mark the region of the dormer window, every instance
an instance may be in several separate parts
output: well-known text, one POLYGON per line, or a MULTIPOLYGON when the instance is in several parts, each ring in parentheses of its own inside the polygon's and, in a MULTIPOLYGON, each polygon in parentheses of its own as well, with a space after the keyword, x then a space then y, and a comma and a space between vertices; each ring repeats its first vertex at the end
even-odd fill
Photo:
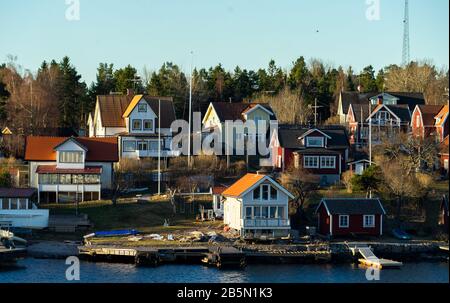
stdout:
POLYGON ((62 163, 83 163, 83 152, 75 151, 62 151, 60 152, 59 153, 59 162, 62 163))
POLYGON ((138 107, 138 112, 147 112, 147 104, 139 104, 138 107))
POLYGON ((324 138, 322 137, 307 137, 306 139, 307 147, 324 147, 324 138))

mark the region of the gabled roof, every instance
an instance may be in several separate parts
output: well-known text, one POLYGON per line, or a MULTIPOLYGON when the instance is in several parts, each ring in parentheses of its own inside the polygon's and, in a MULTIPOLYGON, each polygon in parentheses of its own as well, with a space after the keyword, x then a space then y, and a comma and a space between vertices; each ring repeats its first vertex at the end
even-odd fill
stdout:
MULTIPOLYGON (((300 139, 304 134, 310 130, 310 128, 304 127, 299 127, 288 125, 280 125, 278 131, 278 136, 279 142, 281 147, 289 149, 301 149, 305 147, 300 139)), ((329 127, 330 128, 320 128, 320 131, 324 133, 332 139, 327 139, 328 149, 344 149, 349 147, 349 142, 346 130, 341 127, 337 127, 333 128, 329 127)))
POLYGON ((70 137, 68 138, 59 144, 54 147, 54 150, 56 150, 61 146, 68 142, 69 141, 70 141, 77 145, 78 146, 82 149, 86 151, 89 150, 86 147, 79 142, 73 137, 70 137))
POLYGON ((392 114, 402 122, 411 122, 411 113, 409 109, 408 105, 389 105, 381 104, 383 105, 379 105, 372 111, 371 115, 365 120, 368 121, 372 117, 379 111, 384 108, 385 109, 392 114))
MULTIPOLYGON (((173 102, 173 97, 164 97, 144 95, 136 95, 132 100, 125 111, 122 116, 124 118, 128 118, 131 113, 137 105, 142 99, 145 100, 157 117, 159 112, 159 101, 161 101, 161 128, 170 128, 172 123, 172 122, 176 120, 174 107, 173 102)), ((157 126, 159 124, 155 121, 157 126)))
POLYGON ((1 132, 2 135, 12 135, 12 131, 7 127, 4 127, 2 131, 1 132))
MULTIPOLYGON (((421 116, 422 118, 422 122, 424 126, 434 126, 435 122, 435 118, 438 114, 441 111, 442 107, 441 105, 417 105, 413 112, 420 111, 421 116)), ((414 121, 411 122, 414 123, 414 121)))
POLYGON ((342 92, 341 95, 343 113, 347 115, 349 108, 350 104, 368 104, 370 99, 371 98, 379 94, 378 92, 363 93, 355 92, 342 92))
POLYGON ((259 105, 260 107, 264 108, 265 111, 269 113, 270 111, 272 118, 272 120, 276 120, 274 113, 270 105, 261 103, 238 103, 216 102, 211 102, 210 106, 213 107, 218 117, 221 122, 230 121, 235 121, 240 120, 244 121, 244 115, 252 110, 259 105))
POLYGON ((317 132, 321 133, 321 134, 329 139, 331 139, 331 137, 327 134, 320 130, 321 129, 313 128, 315 129, 311 129, 307 131, 299 137, 299 139, 303 139, 304 138, 312 133, 317 132))
POLYGON ((249 173, 240 179, 228 188, 222 193, 223 196, 234 197, 238 198, 243 196, 259 184, 267 181, 282 191, 292 199, 294 196, 282 186, 273 180, 273 179, 266 175, 258 174, 253 174, 249 173))
POLYGON ((109 127, 126 128, 126 123, 122 116, 132 99, 132 96, 128 95, 97 95, 97 100, 99 107, 99 113, 101 118, 102 126, 105 127, 109 127))
POLYGON ((328 215, 385 215, 386 213, 379 199, 354 198, 350 199, 342 198, 339 199, 323 198, 319 204, 316 210, 316 214, 317 213, 321 205, 324 205, 327 211, 328 215))
POLYGON ((352 110, 354 117, 355 121, 359 123, 366 120, 369 116, 369 110, 370 112, 369 105, 370 104, 350 104, 349 110, 348 113, 350 113, 350 109, 352 110), (361 117, 362 115, 362 119, 361 121, 361 117))
MULTIPOLYGON (((86 156, 86 162, 119 162, 118 149, 118 145, 117 138, 113 137, 103 138, 92 138, 80 137, 74 139, 87 149, 86 156)), ((47 137, 29 136, 26 138, 25 157, 25 161, 56 161, 57 152, 55 150, 56 147, 70 138, 64 137, 47 137)))
POLYGON ((450 106, 447 105, 443 106, 439 113, 435 116, 436 121, 435 125, 438 126, 442 126, 445 122, 446 118, 448 118, 449 112, 449 107, 450 106), (437 120, 440 119, 440 120, 438 123, 437 120))
POLYGON ((440 148, 440 153, 441 155, 443 154, 447 154, 448 156, 449 152, 449 136, 446 136, 443 141, 442 143, 441 141, 440 148))

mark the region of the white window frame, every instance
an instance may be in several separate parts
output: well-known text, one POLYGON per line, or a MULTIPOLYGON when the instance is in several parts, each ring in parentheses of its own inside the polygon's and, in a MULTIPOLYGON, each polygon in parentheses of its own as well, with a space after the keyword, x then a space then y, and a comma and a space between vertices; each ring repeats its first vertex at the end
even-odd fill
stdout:
POLYGON ((330 169, 335 169, 336 167, 336 157, 334 156, 322 156, 320 159, 320 166, 321 168, 330 169), (327 161, 330 160, 332 160, 329 165, 327 165, 327 161))
POLYGON ((364 228, 374 228, 376 226, 375 219, 375 215, 364 215, 363 220, 363 224, 364 228), (372 218, 372 224, 370 225, 367 224, 366 219, 369 219, 367 218, 372 218))
POLYGON ((143 123, 142 119, 132 119, 132 123, 131 125, 132 131, 142 131, 143 127, 143 123), (135 122, 139 122, 140 128, 135 128, 134 122, 135 124, 135 122))
POLYGON ((148 112, 148 109, 147 104, 141 103, 142 104, 138 104, 138 112, 148 112), (145 110, 141 110, 141 108, 145 108, 145 110))
POLYGON ((317 137, 309 136, 307 137, 306 138, 306 143, 307 147, 324 147, 324 137, 317 137), (314 144, 310 144, 310 139, 319 140, 321 141, 321 144, 320 145, 314 144))
POLYGON ((349 228, 349 215, 339 215, 339 228, 349 228), (343 218, 347 218, 346 219, 347 224, 345 225, 342 224, 342 220, 343 218))
POLYGON ((82 151, 59 151, 59 163, 70 164, 77 164, 84 163, 84 156, 82 151))
POLYGON ((303 167, 306 168, 314 168, 316 169, 320 167, 320 157, 318 156, 304 156, 303 159, 303 167), (310 161, 312 161, 309 159, 315 159, 316 165, 310 165, 310 161), (308 165, 307 166, 307 161, 308 163, 309 161, 308 165), (307 160, 308 158, 308 161, 307 160))

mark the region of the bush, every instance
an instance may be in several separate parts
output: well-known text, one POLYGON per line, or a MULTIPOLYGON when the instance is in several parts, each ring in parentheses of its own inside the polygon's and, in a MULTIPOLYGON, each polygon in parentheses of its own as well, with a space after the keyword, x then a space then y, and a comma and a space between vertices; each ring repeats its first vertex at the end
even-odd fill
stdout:
POLYGON ((3 171, 0 171, 0 187, 7 188, 13 187, 12 186, 12 178, 9 172, 5 170, 1 170, 3 171))

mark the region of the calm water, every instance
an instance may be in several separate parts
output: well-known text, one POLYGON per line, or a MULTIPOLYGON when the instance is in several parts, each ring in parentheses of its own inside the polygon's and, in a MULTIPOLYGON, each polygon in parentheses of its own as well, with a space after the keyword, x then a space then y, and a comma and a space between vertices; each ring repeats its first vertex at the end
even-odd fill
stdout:
MULTIPOLYGON (((350 264, 334 265, 250 265, 244 270, 220 270, 199 265, 166 265, 155 268, 137 268, 133 265, 97 263, 82 262, 80 268, 81 282, 86 283, 188 283, 227 283, 231 282, 236 283, 367 283, 365 276, 366 271, 350 264)), ((66 266, 64 260, 41 260, 28 258, 19 261, 15 267, 0 268, 0 283, 62 283, 66 282, 65 277, 66 266)), ((402 269, 382 270, 379 283, 449 283, 449 268, 448 263, 406 263, 402 269)))

